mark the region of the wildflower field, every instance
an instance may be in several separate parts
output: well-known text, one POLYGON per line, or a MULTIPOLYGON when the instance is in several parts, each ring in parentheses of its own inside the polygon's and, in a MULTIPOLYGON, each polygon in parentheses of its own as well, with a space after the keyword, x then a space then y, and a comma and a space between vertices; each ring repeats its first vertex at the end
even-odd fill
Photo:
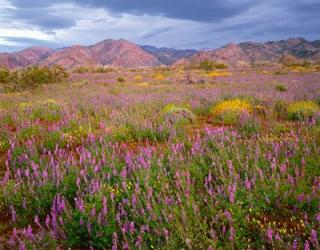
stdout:
POLYGON ((211 73, 194 70, 190 73, 196 84, 183 84, 184 69, 158 69, 87 71, 71 72, 67 79, 55 84, 42 85, 34 90, 0 92, 0 249, 211 249, 320 249, 320 71, 293 71, 257 70, 235 71, 223 69, 211 73))

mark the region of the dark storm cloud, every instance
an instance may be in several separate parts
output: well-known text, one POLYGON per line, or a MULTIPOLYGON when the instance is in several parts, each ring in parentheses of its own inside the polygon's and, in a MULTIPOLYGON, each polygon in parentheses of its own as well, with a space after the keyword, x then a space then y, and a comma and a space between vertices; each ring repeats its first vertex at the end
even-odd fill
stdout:
POLYGON ((241 13, 252 6, 257 1, 251 0, 240 1, 220 0, 163 0, 159 1, 149 0, 107 0, 109 1, 99 0, 90 1, 82 0, 75 0, 76 2, 87 5, 98 7, 103 7, 113 12, 126 13, 130 13, 136 15, 141 15, 145 14, 152 15, 160 15, 171 18, 190 20, 204 22, 211 22, 218 21, 224 18, 228 18, 241 13))
MULTIPOLYGON (((318 30, 320 23, 320 0, 273 0, 267 1, 257 0, 144 0, 17 0, 8 0, 14 8, 6 9, 6 20, 22 22, 47 34, 54 34, 58 29, 66 33, 78 29, 74 36, 68 36, 70 40, 88 43, 95 39, 104 39, 108 37, 130 39, 134 42, 141 43, 147 42, 159 46, 175 46, 179 44, 183 47, 190 45, 196 48, 207 47, 218 47, 229 42, 238 42, 246 40, 256 41, 286 39, 290 36, 304 36, 308 39, 319 39, 320 32, 318 30), (103 13, 106 9, 105 16, 95 16, 91 12, 98 11, 103 13), (81 10, 85 15, 76 15, 73 9, 81 10), (76 24, 86 25, 91 22, 94 26, 81 26, 76 24), (72 9, 66 12, 64 8, 72 9)), ((5 18, 1 24, 5 24, 5 18)))
POLYGON ((27 0, 11 0, 10 2, 15 6, 19 8, 25 8, 30 7, 30 5, 38 7, 47 7, 56 3, 68 3, 72 2, 88 6, 100 8, 105 8, 111 12, 120 13, 128 13, 136 15, 159 15, 172 18, 198 21, 203 22, 213 22, 239 14, 249 8, 258 1, 252 0, 236 1, 224 0, 164 0, 160 1, 150 0, 93 0, 89 1, 85 0, 54 1, 36 0, 31 2, 27 0))
POLYGON ((45 8, 20 8, 22 9, 18 9, 12 10, 11 15, 14 19, 19 20, 21 20, 29 24, 31 24, 37 26, 46 30, 56 29, 69 28, 75 25, 76 21, 70 17, 59 16, 59 13, 55 13, 45 8))

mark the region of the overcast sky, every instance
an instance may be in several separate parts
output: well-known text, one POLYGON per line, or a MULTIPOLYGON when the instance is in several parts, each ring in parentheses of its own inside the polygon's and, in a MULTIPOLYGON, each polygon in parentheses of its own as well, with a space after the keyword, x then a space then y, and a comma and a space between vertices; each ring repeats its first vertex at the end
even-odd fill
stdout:
POLYGON ((118 39, 122 38, 139 44, 181 48, 215 48, 230 42, 279 40, 291 37, 304 37, 310 40, 320 39, 320 0, 0 0, 0 51, 15 51, 31 46, 46 46, 55 48, 77 44, 89 45, 108 38, 118 39))

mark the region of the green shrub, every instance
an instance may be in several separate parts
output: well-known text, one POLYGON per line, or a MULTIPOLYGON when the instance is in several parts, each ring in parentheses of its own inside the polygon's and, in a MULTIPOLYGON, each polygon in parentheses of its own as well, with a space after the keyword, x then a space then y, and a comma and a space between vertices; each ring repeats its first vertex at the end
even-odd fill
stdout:
POLYGON ((312 118, 319 110, 319 108, 317 104, 315 102, 311 101, 299 101, 293 103, 288 106, 288 118, 291 120, 304 120, 312 118))
POLYGON ((289 104, 285 101, 281 100, 278 100, 274 103, 273 108, 273 114, 276 119, 285 119, 287 115, 288 105, 289 104))
POLYGON ((29 127, 28 127, 21 129, 19 133, 17 134, 17 138, 19 141, 23 141, 31 139, 31 138, 40 136, 42 134, 41 131, 41 127, 39 126, 31 126, 29 127))
POLYGON ((221 63, 217 63, 216 65, 215 63, 215 68, 218 69, 227 69, 228 67, 228 65, 221 63))
POLYGON ((110 249, 112 245, 112 236, 116 229, 115 226, 115 222, 110 218, 107 219, 108 223, 108 226, 99 225, 98 222, 85 213, 82 213, 78 211, 74 211, 69 220, 65 225, 66 235, 66 242, 67 246, 74 248, 78 248, 89 249, 90 246, 96 249, 110 249), (88 224, 90 224, 91 231, 89 235, 87 227, 88 224), (84 224, 79 223, 81 220, 84 224))
POLYGON ((90 68, 82 66, 83 67, 79 67, 77 68, 72 72, 80 74, 90 73, 91 69, 90 71, 90 68))
POLYGON ((281 84, 277 84, 275 87, 276 89, 277 90, 281 92, 286 92, 287 91, 287 87, 285 85, 281 84))
POLYGON ((117 80, 119 83, 124 83, 125 81, 126 80, 122 77, 118 77, 117 80))
POLYGON ((31 116, 33 120, 39 119, 40 120, 46 122, 56 122, 60 120, 62 115, 61 107, 58 105, 52 100, 48 100, 44 102, 40 104, 40 105, 33 109, 31 116))
POLYGON ((93 72, 94 73, 108 73, 113 72, 113 69, 109 67, 100 67, 96 68, 93 72))
POLYGON ((9 138, 8 134, 3 131, 0 131, 0 153, 3 152, 7 151, 9 149, 10 145, 9 138))
POLYGON ((4 84, 9 82, 10 80, 10 72, 9 70, 4 68, 0 68, 0 83, 4 84))
POLYGON ((60 82, 64 80, 69 76, 67 72, 60 66, 55 66, 51 68, 47 67, 42 68, 36 67, 30 67, 26 69, 11 72, 7 71, 2 71, 1 75, 2 75, 1 81, 5 84, 5 89, 8 91, 16 91, 32 89, 42 85, 55 83, 60 82))
POLYGON ((213 61, 207 60, 205 60, 201 62, 198 67, 199 69, 207 71, 211 71, 215 69, 215 63, 213 61))
POLYGON ((61 148, 65 146, 65 141, 60 131, 52 131, 48 133, 47 133, 45 137, 44 144, 43 142, 44 148, 45 148, 52 151, 56 148, 57 145, 60 149, 61 148))
POLYGON ((240 133, 246 137, 248 137, 256 135, 261 131, 261 126, 260 122, 253 118, 254 117, 247 116, 249 117, 243 117, 241 120, 239 129, 240 133))
POLYGON ((193 123, 196 119, 196 118, 192 112, 188 107, 176 107, 176 106, 172 104, 168 104, 163 110, 163 117, 164 121, 168 122, 172 124, 180 124, 178 125, 193 123))
POLYGON ((85 139, 91 132, 91 125, 89 124, 83 125, 78 122, 76 120, 72 120, 60 130, 64 133, 63 136, 65 140, 76 144, 81 143, 82 139, 85 139))

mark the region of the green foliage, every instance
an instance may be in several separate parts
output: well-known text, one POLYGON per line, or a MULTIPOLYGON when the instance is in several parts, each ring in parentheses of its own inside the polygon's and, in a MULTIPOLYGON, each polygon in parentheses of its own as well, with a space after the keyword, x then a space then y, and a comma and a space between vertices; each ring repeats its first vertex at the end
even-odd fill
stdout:
POLYGON ((9 78, 11 77, 10 72, 9 70, 4 68, 0 68, 0 83, 5 84, 9 82, 10 82, 11 79, 9 78))
POLYGON ((17 135, 17 139, 20 141, 30 140, 32 138, 36 137, 40 137, 41 135, 42 127, 40 126, 29 126, 31 127, 26 127, 21 129, 21 130, 17 135))
POLYGON ((219 63, 209 60, 204 60, 198 64, 196 68, 206 71, 212 71, 216 69, 227 69, 228 67, 229 66, 223 63, 219 63))
POLYGON ((33 89, 43 85, 56 83, 60 82, 64 80, 68 77, 68 73, 60 66, 55 66, 51 68, 47 67, 42 68, 36 67, 31 67, 22 70, 10 72, 11 71, 1 70, 0 73, 0 81, 4 84, 7 91, 17 91, 33 89))
POLYGON ((31 116, 33 120, 39 120, 45 122, 55 122, 59 121, 62 115, 61 107, 53 101, 50 101, 50 100, 43 103, 42 103, 34 108, 33 108, 31 116))
POLYGON ((317 104, 315 102, 311 101, 299 101, 294 103, 293 103, 288 106, 288 118, 292 120, 304 120, 312 118, 318 111, 319 113, 319 108, 317 104))
POLYGON ((205 60, 201 62, 198 67, 199 69, 207 71, 211 71, 215 69, 215 63, 213 61, 207 60, 205 60))
POLYGON ((66 242, 67 246, 75 248, 81 247, 87 249, 91 246, 95 249, 110 249, 112 245, 112 236, 115 229, 115 222, 111 216, 107 218, 108 224, 107 226, 99 225, 97 221, 91 218, 88 214, 77 211, 73 211, 71 217, 66 224, 66 235, 67 237, 66 242), (90 234, 88 231, 88 224, 90 228, 90 234))
POLYGON ((241 134, 247 137, 253 136, 258 134, 261 130, 261 125, 259 121, 254 118, 249 116, 250 117, 242 118, 242 122, 241 120, 239 130, 241 134))
POLYGON ((188 106, 186 107, 176 107, 176 106, 172 104, 169 104, 165 106, 163 110, 163 117, 164 121, 171 123, 171 124, 180 125, 193 123, 196 119, 196 118, 188 106))
POLYGON ((274 102, 273 107, 273 114, 276 119, 284 119, 287 117, 288 103, 286 101, 280 100, 278 100, 274 102))
POLYGON ((286 86, 282 84, 278 84, 275 86, 276 90, 277 90, 281 92, 286 92, 287 90, 287 86, 286 86))
POLYGON ((57 146, 60 148, 64 147, 66 144, 66 143, 61 132, 59 131, 51 131, 46 134, 45 137, 43 145, 45 149, 53 151, 56 147, 57 146))
POLYGON ((228 65, 223 63, 216 63, 215 66, 216 69, 227 69, 228 67, 228 65))
POLYGON ((5 131, 0 131, 0 153, 3 152, 7 151, 9 148, 10 147, 9 136, 5 131))
POLYGON ((122 77, 118 77, 117 80, 118 83, 124 83, 125 81, 126 80, 122 77))

